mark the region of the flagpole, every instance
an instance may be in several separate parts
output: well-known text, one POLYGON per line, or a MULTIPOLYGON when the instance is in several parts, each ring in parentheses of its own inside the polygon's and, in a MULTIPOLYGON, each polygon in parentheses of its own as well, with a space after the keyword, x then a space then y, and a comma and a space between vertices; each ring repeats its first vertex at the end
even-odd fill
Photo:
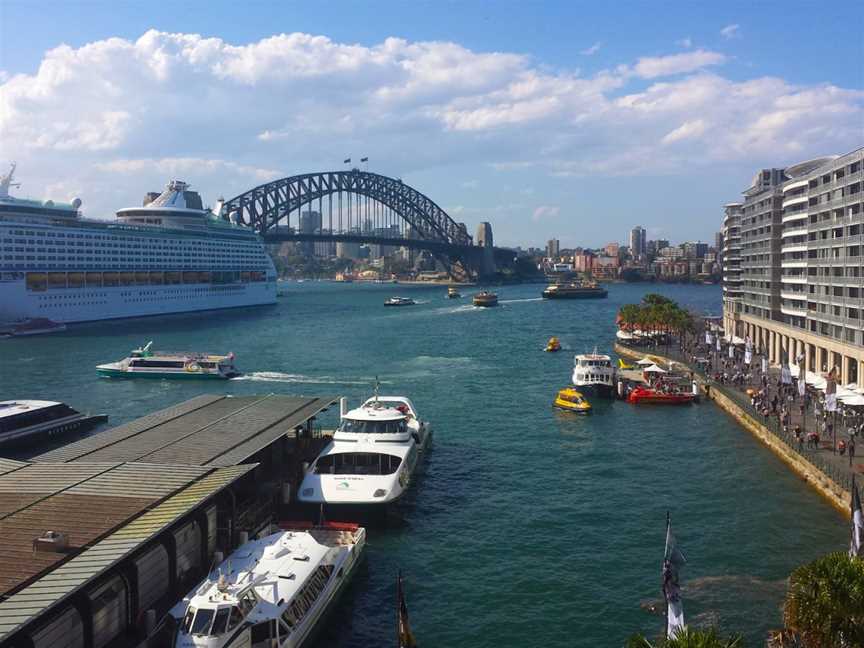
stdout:
MULTIPOLYGON (((669 637, 668 631, 669 623, 669 605, 668 598, 666 595, 666 589, 664 586, 663 590, 666 607, 664 623, 664 635, 667 640, 669 637)), ((671 522, 670 519, 670 513, 667 509, 666 518, 666 540, 664 544, 664 571, 665 567, 667 546, 669 535, 669 530, 671 522)))

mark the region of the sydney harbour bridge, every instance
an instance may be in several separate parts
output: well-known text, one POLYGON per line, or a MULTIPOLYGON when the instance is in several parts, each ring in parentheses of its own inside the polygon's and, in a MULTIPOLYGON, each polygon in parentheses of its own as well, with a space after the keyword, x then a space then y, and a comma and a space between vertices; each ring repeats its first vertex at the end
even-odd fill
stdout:
POLYGON ((474 241, 463 224, 456 222, 430 198, 398 179, 356 169, 291 176, 260 185, 224 202, 218 214, 227 220, 253 228, 269 243, 330 241, 338 243, 363 243, 425 250, 432 254, 455 279, 479 279, 493 275, 497 269, 513 262, 514 251, 492 247, 491 230, 484 240, 474 241))

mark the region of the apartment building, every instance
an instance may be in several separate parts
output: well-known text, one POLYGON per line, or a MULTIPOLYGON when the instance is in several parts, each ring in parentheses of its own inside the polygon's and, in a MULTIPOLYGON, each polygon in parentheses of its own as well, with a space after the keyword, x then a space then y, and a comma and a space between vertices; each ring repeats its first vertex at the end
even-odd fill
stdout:
MULTIPOLYGON (((800 362, 805 370, 823 373, 834 369, 843 385, 854 383, 864 389, 864 199, 864 147, 842 156, 814 159, 783 169, 761 169, 746 192, 740 215, 740 275, 724 260, 724 325, 728 334, 751 338, 758 351, 766 353, 772 363, 800 362), (736 274, 740 281, 740 291, 736 290, 736 274)), ((738 214, 734 203, 725 207, 724 232, 732 230, 738 214)))

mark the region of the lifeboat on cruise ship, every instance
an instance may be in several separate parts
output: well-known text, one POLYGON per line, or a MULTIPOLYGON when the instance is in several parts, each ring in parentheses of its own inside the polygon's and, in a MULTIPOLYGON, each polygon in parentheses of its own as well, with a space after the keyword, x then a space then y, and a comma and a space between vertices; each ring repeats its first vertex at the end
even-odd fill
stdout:
POLYGON ((633 404, 649 404, 680 405, 692 403, 696 398, 694 394, 683 392, 663 392, 642 386, 636 386, 629 394, 626 401, 633 404))

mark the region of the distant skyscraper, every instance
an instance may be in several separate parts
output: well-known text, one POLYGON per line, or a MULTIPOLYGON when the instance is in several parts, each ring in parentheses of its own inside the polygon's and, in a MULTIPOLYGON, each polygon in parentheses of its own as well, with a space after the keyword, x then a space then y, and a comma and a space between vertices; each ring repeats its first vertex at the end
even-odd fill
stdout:
POLYGON ((550 239, 547 243, 547 257, 552 258, 558 258, 560 251, 560 241, 557 239, 550 239))
POLYGON ((492 247, 493 245, 492 225, 488 222, 482 222, 477 226, 475 241, 475 245, 482 247, 492 247))
POLYGON ((636 226, 630 231, 629 240, 630 253, 635 257, 645 256, 646 252, 646 232, 644 228, 640 226, 636 226))
MULTIPOLYGON (((322 225, 322 218, 320 213, 316 211, 306 211, 301 213, 300 218, 300 222, 299 233, 304 234, 311 234, 320 233, 322 225)), ((300 249, 305 256, 313 256, 316 250, 314 242, 308 241, 300 243, 300 249)))

